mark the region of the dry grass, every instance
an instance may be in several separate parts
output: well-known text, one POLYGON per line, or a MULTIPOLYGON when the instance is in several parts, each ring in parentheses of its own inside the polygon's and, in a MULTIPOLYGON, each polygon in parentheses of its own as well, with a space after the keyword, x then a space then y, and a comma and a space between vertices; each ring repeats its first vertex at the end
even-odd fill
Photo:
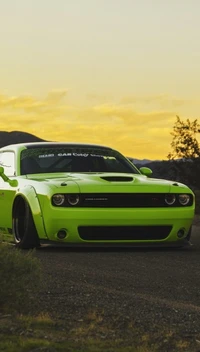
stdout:
POLYGON ((99 352, 103 351, 110 352, 157 352, 163 351, 196 352, 198 347, 198 341, 193 341, 189 339, 178 336, 176 332, 162 327, 153 333, 145 332, 136 327, 133 321, 128 323, 126 331, 122 331, 118 330, 120 317, 116 318, 109 323, 105 323, 104 314, 97 311, 91 311, 86 315, 84 320, 76 323, 77 326, 70 327, 62 321, 53 321, 49 315, 42 313, 36 317, 20 315, 17 316, 0 314, 0 350, 6 352, 28 352, 32 351, 55 352, 99 352))

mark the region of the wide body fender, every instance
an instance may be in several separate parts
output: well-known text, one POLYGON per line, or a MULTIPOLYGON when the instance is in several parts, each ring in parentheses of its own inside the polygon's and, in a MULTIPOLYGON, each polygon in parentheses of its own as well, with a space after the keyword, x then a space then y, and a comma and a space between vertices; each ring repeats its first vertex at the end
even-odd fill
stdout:
POLYGON ((26 186, 18 192, 16 194, 13 205, 13 213, 14 211, 15 206, 17 203, 17 199, 19 199, 19 197, 23 198, 29 205, 33 216, 33 220, 36 228, 39 239, 47 239, 44 222, 43 220, 43 216, 39 200, 36 192, 34 187, 32 186, 26 186))

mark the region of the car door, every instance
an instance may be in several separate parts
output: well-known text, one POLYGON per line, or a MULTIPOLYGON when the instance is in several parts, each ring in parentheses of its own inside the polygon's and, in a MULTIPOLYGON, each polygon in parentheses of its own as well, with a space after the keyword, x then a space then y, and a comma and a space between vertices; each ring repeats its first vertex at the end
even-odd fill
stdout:
MULTIPOLYGON (((8 182, 5 182, 0 176, 0 231, 5 232, 11 232, 12 224, 12 206, 13 202, 16 192, 16 187, 14 187, 10 186, 8 182)), ((4 167, 4 172, 6 176, 12 179, 15 175, 15 156, 14 152, 10 151, 3 151, 5 152, 0 152, 0 166, 4 167)))

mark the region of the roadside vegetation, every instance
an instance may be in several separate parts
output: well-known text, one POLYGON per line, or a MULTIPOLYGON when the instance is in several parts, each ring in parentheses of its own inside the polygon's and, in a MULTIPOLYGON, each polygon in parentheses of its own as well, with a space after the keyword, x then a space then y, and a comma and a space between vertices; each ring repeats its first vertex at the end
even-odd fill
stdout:
MULTIPOLYGON (((200 146, 198 141, 200 134, 200 125, 197 120, 191 121, 188 118, 186 121, 182 120, 177 115, 176 120, 171 133, 172 137, 171 148, 171 152, 167 155, 168 160, 158 161, 153 161, 149 163, 144 165, 152 169, 153 173, 153 177, 158 178, 171 180, 176 181, 183 183, 187 185, 192 189, 195 194, 196 198, 196 214, 200 214, 200 146)), ((139 167, 141 165, 136 165, 139 167)))
POLYGON ((189 338, 182 336, 181 332, 177 335, 176 329, 165 328, 164 326, 158 327, 152 332, 141 330, 134 323, 129 321, 123 326, 120 316, 109 323, 105 323, 103 313, 91 312, 86 315, 82 321, 77 322, 75 326, 70 326, 63 321, 53 321, 47 314, 43 313, 37 316, 33 316, 17 315, 14 320, 11 315, 5 314, 0 316, 0 350, 6 352, 100 352, 104 351, 109 352, 158 352, 163 351, 178 352, 193 352, 197 351, 198 345, 198 341, 193 341, 189 338))
POLYGON ((12 246, 1 242, 0 247, 0 276, 1 280, 0 287, 1 285, 0 294, 0 312, 7 312, 26 313, 35 309, 35 302, 34 295, 38 290, 40 286, 41 282, 41 269, 38 260, 33 256, 31 252, 21 252, 17 250, 12 246))
POLYGON ((171 133, 172 137, 171 148, 172 148, 172 152, 168 154, 168 158, 171 163, 171 167, 174 171, 178 181, 185 183, 193 189, 196 199, 196 213, 200 214, 200 155, 200 147, 197 136, 200 134, 200 125, 197 120, 191 121, 188 119, 185 121, 181 120, 179 116, 177 116, 176 122, 171 133))

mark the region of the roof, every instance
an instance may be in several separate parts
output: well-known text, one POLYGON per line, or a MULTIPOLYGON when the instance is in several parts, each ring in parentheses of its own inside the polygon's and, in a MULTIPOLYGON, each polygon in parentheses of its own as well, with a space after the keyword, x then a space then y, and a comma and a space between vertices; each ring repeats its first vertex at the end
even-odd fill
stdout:
POLYGON ((28 148, 26 149, 37 147, 49 147, 53 146, 70 147, 81 147, 85 148, 89 147, 107 149, 112 150, 112 148, 111 147, 95 144, 82 143, 70 142, 71 143, 64 142, 47 142, 43 141, 45 142, 39 142, 23 143, 8 145, 0 149, 8 149, 10 148, 19 149, 23 147, 28 148))

